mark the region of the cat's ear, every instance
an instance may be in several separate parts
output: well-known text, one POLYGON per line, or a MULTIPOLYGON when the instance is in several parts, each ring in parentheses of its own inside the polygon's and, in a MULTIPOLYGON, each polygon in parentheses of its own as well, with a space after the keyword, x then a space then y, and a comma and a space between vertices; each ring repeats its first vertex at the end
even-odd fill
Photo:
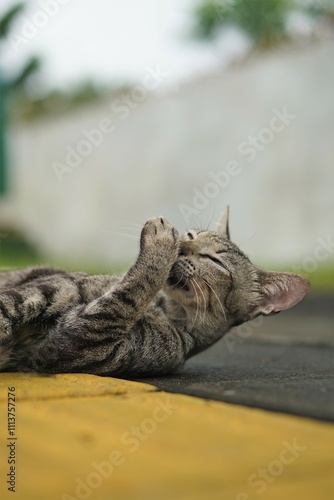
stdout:
POLYGON ((283 310, 289 309, 299 302, 307 293, 310 285, 309 281, 298 275, 290 273, 271 272, 259 271, 259 279, 261 288, 259 300, 253 311, 254 317, 260 314, 267 315, 276 314, 283 310))
POLYGON ((229 206, 227 206, 224 211, 222 216, 217 226, 217 232, 230 239, 229 222, 229 206))

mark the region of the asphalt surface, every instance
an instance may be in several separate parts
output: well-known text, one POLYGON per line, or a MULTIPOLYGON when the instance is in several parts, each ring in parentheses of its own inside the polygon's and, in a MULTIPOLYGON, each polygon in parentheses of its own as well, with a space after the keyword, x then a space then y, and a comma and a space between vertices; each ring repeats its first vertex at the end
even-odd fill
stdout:
POLYGON ((181 393, 205 398, 330 421, 334 420, 334 294, 311 294, 293 309, 272 317, 259 319, 236 328, 209 349, 190 359, 176 374, 169 376, 140 379, 168 392, 181 393))

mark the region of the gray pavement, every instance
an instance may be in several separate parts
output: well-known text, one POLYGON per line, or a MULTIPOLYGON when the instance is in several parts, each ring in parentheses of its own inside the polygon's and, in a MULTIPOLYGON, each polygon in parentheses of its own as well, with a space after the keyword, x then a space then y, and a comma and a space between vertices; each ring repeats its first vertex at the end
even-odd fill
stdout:
POLYGON ((315 418, 334 422, 334 294, 310 294, 304 301, 293 309, 269 318, 256 319, 254 323, 242 325, 232 331, 208 350, 190 359, 176 374, 169 376, 140 379, 166 391, 186 394, 216 400, 315 418))

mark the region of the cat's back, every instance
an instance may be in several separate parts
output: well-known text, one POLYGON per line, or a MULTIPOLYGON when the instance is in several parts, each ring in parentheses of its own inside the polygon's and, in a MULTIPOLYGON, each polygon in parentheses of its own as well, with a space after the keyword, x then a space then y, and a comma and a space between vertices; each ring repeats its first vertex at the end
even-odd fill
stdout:
POLYGON ((35 267, 30 267, 22 269, 8 270, 0 272, 0 290, 15 287, 22 285, 31 283, 34 281, 53 276, 65 274, 65 272, 58 269, 46 266, 37 266, 35 267))
POLYGON ((44 289, 48 287, 51 289, 60 288, 64 289, 69 287, 77 289, 78 294, 81 298, 82 302, 88 302, 100 296, 111 288, 110 287, 118 282, 121 277, 109 275, 90 275, 84 272, 69 272, 56 268, 45 266, 38 266, 23 269, 4 271, 0 272, 0 291, 16 288, 22 286, 42 286, 44 289))

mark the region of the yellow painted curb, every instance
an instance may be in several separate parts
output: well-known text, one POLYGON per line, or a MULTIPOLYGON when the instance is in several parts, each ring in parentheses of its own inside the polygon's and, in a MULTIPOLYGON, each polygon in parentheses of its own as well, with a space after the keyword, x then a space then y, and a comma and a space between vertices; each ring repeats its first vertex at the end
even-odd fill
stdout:
POLYGON ((268 499, 273 500, 328 500, 333 498, 334 452, 334 430, 331 424, 180 395, 159 392, 151 385, 80 374, 68 375, 42 376, 0 373, 0 498, 20 500, 86 499, 99 500, 213 499, 232 500, 268 499), (7 421, 7 401, 8 387, 15 388, 16 419, 15 442, 8 436, 7 421), (13 450, 15 457, 15 494, 7 489, 8 458, 13 450))
POLYGON ((19 391, 19 401, 36 399, 41 400, 54 398, 71 397, 76 397, 130 394, 138 392, 155 391, 155 387, 148 384, 141 384, 134 382, 106 377, 101 377, 85 374, 75 374, 39 375, 22 373, 4 373, 0 375, 0 401, 7 401, 8 386, 12 385, 16 386, 19 391))

